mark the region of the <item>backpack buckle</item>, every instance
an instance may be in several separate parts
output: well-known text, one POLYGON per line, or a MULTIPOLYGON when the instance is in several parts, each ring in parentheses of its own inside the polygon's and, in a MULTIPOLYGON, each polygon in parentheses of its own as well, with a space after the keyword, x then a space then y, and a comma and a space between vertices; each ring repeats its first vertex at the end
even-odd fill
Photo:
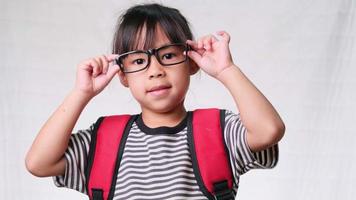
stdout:
POLYGON ((92 199, 95 200, 103 200, 103 190, 101 189, 93 188, 92 191, 92 199))
POLYGON ((228 187, 228 183, 227 180, 225 180, 220 182, 214 183, 214 196, 215 200, 233 200, 235 197, 232 190, 228 187))

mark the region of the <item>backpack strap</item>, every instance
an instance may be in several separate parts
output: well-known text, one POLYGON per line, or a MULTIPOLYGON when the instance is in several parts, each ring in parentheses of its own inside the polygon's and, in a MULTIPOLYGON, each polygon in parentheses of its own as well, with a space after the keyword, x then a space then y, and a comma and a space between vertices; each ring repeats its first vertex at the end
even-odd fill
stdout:
POLYGON ((199 186, 201 190, 209 199, 226 200, 234 199, 235 194, 232 189, 233 181, 232 171, 229 159, 229 153, 225 144, 223 135, 224 131, 225 111, 216 109, 198 109, 193 112, 188 121, 188 141, 192 159, 193 169, 199 186))
POLYGON ((113 115, 115 116, 100 117, 95 125, 93 134, 91 136, 91 140, 88 158, 88 163, 86 171, 87 191, 90 199, 97 200, 103 200, 112 199, 114 193, 118 170, 122 156, 124 147, 132 124, 136 117, 137 116, 123 115, 113 115))

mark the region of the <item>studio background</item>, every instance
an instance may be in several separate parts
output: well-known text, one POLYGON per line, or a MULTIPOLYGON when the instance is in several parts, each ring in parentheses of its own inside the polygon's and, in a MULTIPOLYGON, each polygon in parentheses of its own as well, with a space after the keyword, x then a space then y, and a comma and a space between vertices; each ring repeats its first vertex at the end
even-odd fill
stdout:
MULTIPOLYGON (((253 170, 242 176, 237 199, 244 200, 265 199, 272 200, 354 200, 356 196, 356 162, 356 133, 354 125, 356 121, 356 51, 355 47, 356 23, 356 2, 352 0, 314 0, 234 1, 170 0, 161 3, 178 8, 189 20, 196 38, 220 30, 227 30, 231 36, 230 46, 234 61, 271 102, 280 114, 287 127, 285 136, 280 143, 279 165, 271 170, 253 170)), ((25 170, 24 158, 34 138, 47 119, 62 102, 74 85, 77 65, 82 60, 98 55, 110 53, 112 38, 117 18, 125 10, 139 1, 107 1, 55 0, 51 1, 29 0, 0 0, 0 7, 0 129, 0 199, 88 199, 84 195, 72 190, 55 187, 51 178, 36 178, 25 170)), ((123 113, 138 113, 139 108, 128 90, 119 84, 119 80, 116 76, 106 89, 91 101, 82 113, 73 131, 88 128, 99 116, 123 113)), ((187 108, 192 109, 200 107, 217 107, 237 111, 232 98, 222 84, 202 72, 193 77, 186 101, 187 108)))

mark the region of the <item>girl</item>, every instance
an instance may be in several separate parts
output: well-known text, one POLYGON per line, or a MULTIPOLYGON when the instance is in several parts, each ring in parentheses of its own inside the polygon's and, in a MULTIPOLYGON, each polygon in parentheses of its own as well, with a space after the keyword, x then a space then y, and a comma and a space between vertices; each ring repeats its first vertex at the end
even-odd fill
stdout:
POLYGON ((184 99, 189 86, 190 77, 200 69, 222 83, 230 92, 241 114, 235 114, 230 111, 224 111, 223 139, 228 151, 228 157, 233 175, 233 196, 236 193, 241 175, 254 168, 271 168, 276 165, 278 158, 278 142, 283 136, 285 128, 283 122, 274 108, 233 62, 229 48, 230 35, 223 31, 217 32, 218 38, 210 34, 194 41, 187 21, 178 10, 157 4, 137 5, 127 10, 120 20, 113 41, 113 54, 98 56, 81 62, 78 66, 75 86, 59 107, 43 126, 33 143, 26 157, 26 168, 36 176, 44 177, 53 176, 55 184, 60 187, 67 187, 88 194, 85 174, 88 167, 88 156, 92 134, 96 130, 94 125, 86 130, 81 130, 74 134, 70 134, 80 114, 90 100, 102 91, 116 74, 124 87, 128 87, 140 106, 142 111, 131 125, 124 148, 114 187, 113 199, 202 199, 213 198, 204 193, 199 186, 193 170, 191 153, 187 139, 187 124, 189 112, 184 108, 184 99))

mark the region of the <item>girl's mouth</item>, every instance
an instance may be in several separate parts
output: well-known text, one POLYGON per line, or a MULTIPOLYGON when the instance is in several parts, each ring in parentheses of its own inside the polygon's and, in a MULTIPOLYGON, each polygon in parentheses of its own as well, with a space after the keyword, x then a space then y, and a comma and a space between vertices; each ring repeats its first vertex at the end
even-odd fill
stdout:
POLYGON ((172 86, 166 85, 158 85, 160 86, 155 86, 151 88, 147 91, 147 93, 155 96, 160 96, 165 94, 168 93, 168 92, 171 87, 172 86))

